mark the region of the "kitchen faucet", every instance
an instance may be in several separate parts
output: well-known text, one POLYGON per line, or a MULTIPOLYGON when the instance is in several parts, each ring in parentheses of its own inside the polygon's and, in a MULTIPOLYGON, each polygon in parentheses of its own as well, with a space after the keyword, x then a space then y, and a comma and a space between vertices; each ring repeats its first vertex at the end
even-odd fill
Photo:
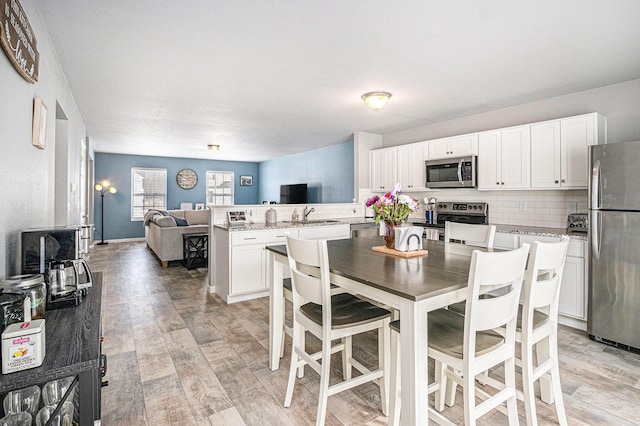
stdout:
POLYGON ((306 205, 305 208, 303 212, 303 222, 306 222, 309 214, 315 211, 316 210, 312 207, 310 210, 306 205))

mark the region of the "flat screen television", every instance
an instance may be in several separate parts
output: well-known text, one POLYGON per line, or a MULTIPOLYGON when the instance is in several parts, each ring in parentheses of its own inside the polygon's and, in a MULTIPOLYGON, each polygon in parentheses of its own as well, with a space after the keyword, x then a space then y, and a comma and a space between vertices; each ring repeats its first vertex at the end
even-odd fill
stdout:
POLYGON ((302 184, 281 185, 280 190, 280 204, 303 204, 308 202, 307 195, 307 184, 306 183, 302 184))

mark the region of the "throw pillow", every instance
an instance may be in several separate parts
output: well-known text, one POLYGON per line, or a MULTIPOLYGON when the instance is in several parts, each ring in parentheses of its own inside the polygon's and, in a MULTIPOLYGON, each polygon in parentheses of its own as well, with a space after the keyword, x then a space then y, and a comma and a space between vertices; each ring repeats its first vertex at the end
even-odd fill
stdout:
POLYGON ((173 216, 169 216, 172 217, 175 221, 177 226, 189 226, 189 222, 185 219, 183 219, 173 216))

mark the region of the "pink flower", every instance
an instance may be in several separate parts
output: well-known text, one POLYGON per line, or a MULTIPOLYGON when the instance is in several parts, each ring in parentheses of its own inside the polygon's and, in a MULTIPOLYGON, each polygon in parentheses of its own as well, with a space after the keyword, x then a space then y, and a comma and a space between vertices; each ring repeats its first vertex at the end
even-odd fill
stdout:
POLYGON ((367 200, 366 205, 366 207, 370 207, 374 204, 380 199, 379 196, 376 195, 371 198, 367 200))

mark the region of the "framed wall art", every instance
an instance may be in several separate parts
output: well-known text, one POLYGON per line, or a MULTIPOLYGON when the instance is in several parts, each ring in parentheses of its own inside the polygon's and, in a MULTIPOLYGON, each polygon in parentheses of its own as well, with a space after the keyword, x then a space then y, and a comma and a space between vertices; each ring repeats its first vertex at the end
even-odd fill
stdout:
POLYGON ((45 104, 41 98, 34 98, 34 112, 33 121, 32 140, 32 144, 36 147, 40 149, 45 149, 46 145, 47 112, 47 108, 45 104))
POLYGON ((254 177, 245 175, 246 176, 240 176, 240 186, 253 186, 253 178, 254 177))

